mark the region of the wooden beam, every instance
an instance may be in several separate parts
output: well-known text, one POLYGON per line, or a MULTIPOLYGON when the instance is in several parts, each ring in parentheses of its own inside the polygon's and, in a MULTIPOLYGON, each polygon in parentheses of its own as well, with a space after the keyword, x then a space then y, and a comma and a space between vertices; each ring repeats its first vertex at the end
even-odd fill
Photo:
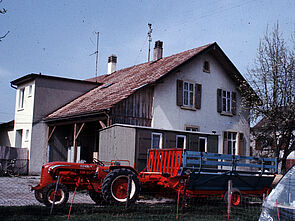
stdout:
POLYGON ((79 130, 76 135, 76 139, 77 139, 79 135, 85 124, 86 123, 82 123, 82 124, 79 130))
POLYGON ((50 133, 48 137, 47 141, 48 143, 53 134, 56 128, 56 126, 54 126, 50 133))

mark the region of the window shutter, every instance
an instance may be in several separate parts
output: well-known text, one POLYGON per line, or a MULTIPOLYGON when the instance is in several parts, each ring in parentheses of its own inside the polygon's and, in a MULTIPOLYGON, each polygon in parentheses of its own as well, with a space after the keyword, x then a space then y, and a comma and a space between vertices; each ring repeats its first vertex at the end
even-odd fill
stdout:
POLYGON ((232 92, 232 98, 231 103, 232 101, 231 107, 231 111, 233 115, 236 115, 236 92, 232 92))
POLYGON ((202 89, 202 85, 200 84, 196 84, 195 87, 195 108, 197 109, 201 109, 201 105, 202 89))
POLYGON ((222 90, 221 89, 217 89, 217 112, 221 113, 222 111, 222 90))
POLYGON ((228 132, 224 131, 223 134, 223 154, 228 154, 228 144, 227 140, 228 136, 228 132))
POLYGON ((183 104, 183 81, 181 80, 177 80, 177 91, 176 95, 177 99, 176 97, 176 102, 178 106, 182 106, 183 104))
POLYGON ((244 134, 243 133, 239 133, 239 141, 238 139, 239 145, 239 149, 238 152, 239 150, 239 155, 245 155, 244 146, 244 134))

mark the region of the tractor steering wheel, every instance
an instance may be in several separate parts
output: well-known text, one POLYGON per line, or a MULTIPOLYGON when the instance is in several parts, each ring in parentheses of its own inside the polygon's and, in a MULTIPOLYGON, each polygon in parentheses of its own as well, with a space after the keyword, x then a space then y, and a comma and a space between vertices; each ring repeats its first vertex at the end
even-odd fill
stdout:
POLYGON ((101 166, 105 166, 103 162, 95 158, 93 158, 93 163, 98 165, 101 166))

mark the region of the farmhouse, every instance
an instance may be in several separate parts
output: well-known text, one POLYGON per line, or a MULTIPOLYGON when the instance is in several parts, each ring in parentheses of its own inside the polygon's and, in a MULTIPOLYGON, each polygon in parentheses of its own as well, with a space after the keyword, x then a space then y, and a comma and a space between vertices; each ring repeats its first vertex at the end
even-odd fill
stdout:
MULTIPOLYGON (((163 42, 157 41, 155 45, 153 61, 148 62, 119 70, 116 70, 117 57, 113 55, 108 58, 108 74, 83 81, 35 74, 27 75, 11 82, 17 91, 14 129, 15 137, 13 145, 29 149, 29 170, 31 174, 40 173, 41 165, 49 161, 91 161, 94 156, 108 161, 106 151, 120 149, 126 140, 130 140, 129 145, 124 145, 124 153, 130 153, 129 160, 139 168, 143 168, 141 159, 145 159, 144 155, 140 154, 151 148, 170 148, 174 147, 241 155, 249 155, 249 135, 250 131, 249 116, 249 111, 243 101, 243 95, 254 92, 216 42, 163 58, 163 42), (146 142, 137 143, 140 139, 146 142)), ((112 152, 109 157, 122 157, 112 152)))

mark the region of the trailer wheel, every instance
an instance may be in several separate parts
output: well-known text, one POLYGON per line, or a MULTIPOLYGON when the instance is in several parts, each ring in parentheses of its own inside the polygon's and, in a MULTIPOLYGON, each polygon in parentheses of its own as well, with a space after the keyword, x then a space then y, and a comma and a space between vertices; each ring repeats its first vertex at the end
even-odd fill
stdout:
POLYGON ((119 168, 121 169, 116 169, 110 172, 105 178, 102 185, 102 194, 104 198, 108 203, 113 204, 122 204, 126 203, 127 198, 128 182, 128 178, 130 174, 132 179, 131 184, 130 198, 129 201, 130 205, 134 203, 137 199, 139 194, 140 188, 140 184, 138 179, 135 173, 128 169, 124 168, 119 168))
MULTIPOLYGON (((237 188, 233 188, 232 191, 231 199, 231 203, 234 207, 235 206, 241 205, 240 204, 242 200, 242 195, 241 193, 237 188)), ((227 203, 228 192, 226 192, 224 196, 224 199, 227 203)))
POLYGON ((105 201, 103 197, 102 198, 102 194, 97 192, 94 190, 89 190, 89 195, 90 197, 96 204, 100 205, 104 204, 105 201))
MULTIPOLYGON (((62 206, 67 203, 69 197, 69 193, 66 186, 62 184, 58 184, 57 190, 56 192, 54 205, 57 206, 62 206)), ((44 188, 42 195, 43 201, 44 204, 49 207, 52 205, 54 198, 55 191, 56 187, 56 183, 52 183, 50 184, 44 188)))
POLYGON ((34 190, 35 197, 38 202, 43 203, 42 192, 43 191, 38 190, 34 190))

